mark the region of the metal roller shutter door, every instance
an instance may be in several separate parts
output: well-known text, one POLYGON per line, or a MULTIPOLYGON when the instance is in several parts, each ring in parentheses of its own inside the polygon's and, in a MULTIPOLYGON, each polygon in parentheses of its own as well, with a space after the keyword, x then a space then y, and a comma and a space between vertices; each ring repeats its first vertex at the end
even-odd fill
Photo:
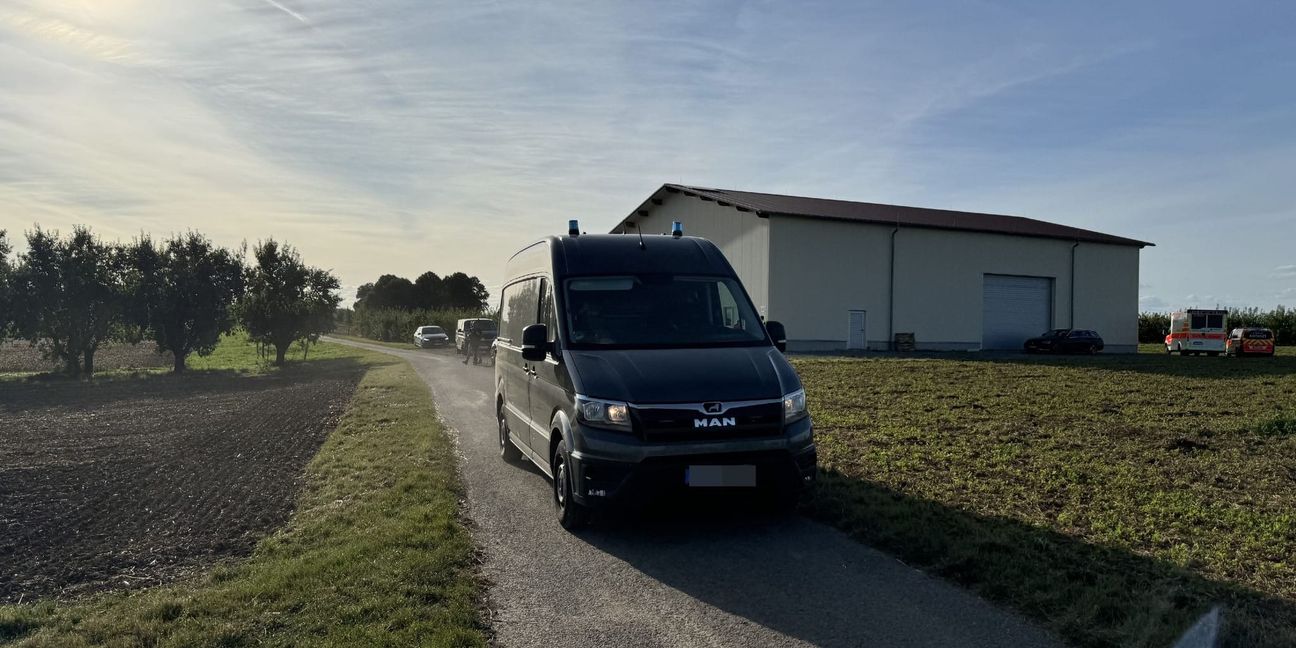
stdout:
POLYGON ((1039 335, 1052 327, 1052 278, 997 275, 986 274, 984 278, 983 291, 983 337, 982 348, 988 350, 1020 350, 1027 338, 1039 335))

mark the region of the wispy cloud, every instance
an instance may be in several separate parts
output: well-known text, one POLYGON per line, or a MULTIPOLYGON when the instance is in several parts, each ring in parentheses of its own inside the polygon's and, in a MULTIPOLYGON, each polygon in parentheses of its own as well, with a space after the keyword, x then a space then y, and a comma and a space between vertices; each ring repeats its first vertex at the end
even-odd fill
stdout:
POLYGON ((1148 311, 1157 312, 1167 310, 1172 306, 1159 296, 1153 295, 1140 295, 1139 300, 1139 305, 1140 311, 1148 311))
MULTIPOLYGON (((1296 92, 1267 78, 1294 49, 1285 33, 1252 28, 1246 49, 1233 42, 1225 9, 1179 4, 1172 15, 1140 6, 1118 21, 1082 7, 1025 8, 991 3, 890 7, 841 2, 599 3, 241 0, 226 2, 0 0, 0 229, 87 223, 113 238, 198 228, 229 244, 269 236, 289 239, 314 263, 338 269, 349 288, 384 273, 467 270, 494 284, 510 251, 577 216, 589 231, 609 227, 663 181, 1016 213, 1155 240, 1143 259, 1145 296, 1230 290, 1212 276, 1183 277, 1184 258, 1208 258, 1261 275, 1289 259, 1276 242, 1296 238, 1296 207, 1279 187, 1296 153, 1296 135, 1286 115, 1296 92), (1253 224, 1267 233, 1244 253, 1212 232, 1234 222, 1253 224), (1169 64, 1204 52, 1214 57, 1200 65, 1169 64)), ((1252 300, 1273 299, 1259 287, 1252 300)))
POLYGON ((274 0, 264 0, 265 3, 295 19, 305 25, 309 26, 312 24, 303 15, 274 0))

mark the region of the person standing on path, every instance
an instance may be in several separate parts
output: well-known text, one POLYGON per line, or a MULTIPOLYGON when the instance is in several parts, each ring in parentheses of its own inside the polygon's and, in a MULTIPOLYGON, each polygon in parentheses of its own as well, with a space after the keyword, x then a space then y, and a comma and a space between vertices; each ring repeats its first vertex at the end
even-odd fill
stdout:
POLYGON ((480 335, 474 326, 465 331, 465 335, 464 364, 467 365, 471 357, 474 364, 480 364, 479 349, 480 335))

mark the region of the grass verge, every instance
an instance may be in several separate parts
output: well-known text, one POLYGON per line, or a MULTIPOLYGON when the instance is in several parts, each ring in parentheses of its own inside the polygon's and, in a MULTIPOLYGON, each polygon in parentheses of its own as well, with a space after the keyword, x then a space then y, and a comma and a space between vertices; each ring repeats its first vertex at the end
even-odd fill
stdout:
MULTIPOLYGON (((461 493, 452 446, 437 419, 429 393, 407 364, 379 354, 324 343, 311 353, 316 358, 355 356, 371 366, 343 418, 307 469, 307 483, 287 527, 260 542, 248 560, 219 567, 197 579, 130 594, 111 594, 84 600, 0 607, 0 639, 25 648, 95 646, 484 646, 486 637, 477 606, 482 591, 474 570, 474 547, 457 511, 461 493)), ((248 366, 249 349, 232 346, 210 357, 237 366, 248 366)))
POLYGON ((1167 358, 1162 354, 1088 358, 997 357, 838 359, 796 359, 815 417, 823 476, 812 514, 927 570, 966 585, 990 599, 1010 605, 1040 621, 1074 645, 1166 647, 1215 602, 1225 604, 1230 646, 1296 646, 1296 427, 1296 358, 1167 358))

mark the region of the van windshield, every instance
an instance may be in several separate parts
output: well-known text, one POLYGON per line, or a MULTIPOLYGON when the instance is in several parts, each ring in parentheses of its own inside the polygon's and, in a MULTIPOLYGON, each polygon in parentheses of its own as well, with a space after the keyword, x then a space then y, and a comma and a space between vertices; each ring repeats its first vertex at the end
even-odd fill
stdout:
POLYGON ((565 282, 566 314, 569 341, 574 347, 623 348, 651 348, 764 345, 768 342, 763 326, 736 280, 727 277, 683 276, 664 274, 639 274, 635 275, 573 278, 565 282))

